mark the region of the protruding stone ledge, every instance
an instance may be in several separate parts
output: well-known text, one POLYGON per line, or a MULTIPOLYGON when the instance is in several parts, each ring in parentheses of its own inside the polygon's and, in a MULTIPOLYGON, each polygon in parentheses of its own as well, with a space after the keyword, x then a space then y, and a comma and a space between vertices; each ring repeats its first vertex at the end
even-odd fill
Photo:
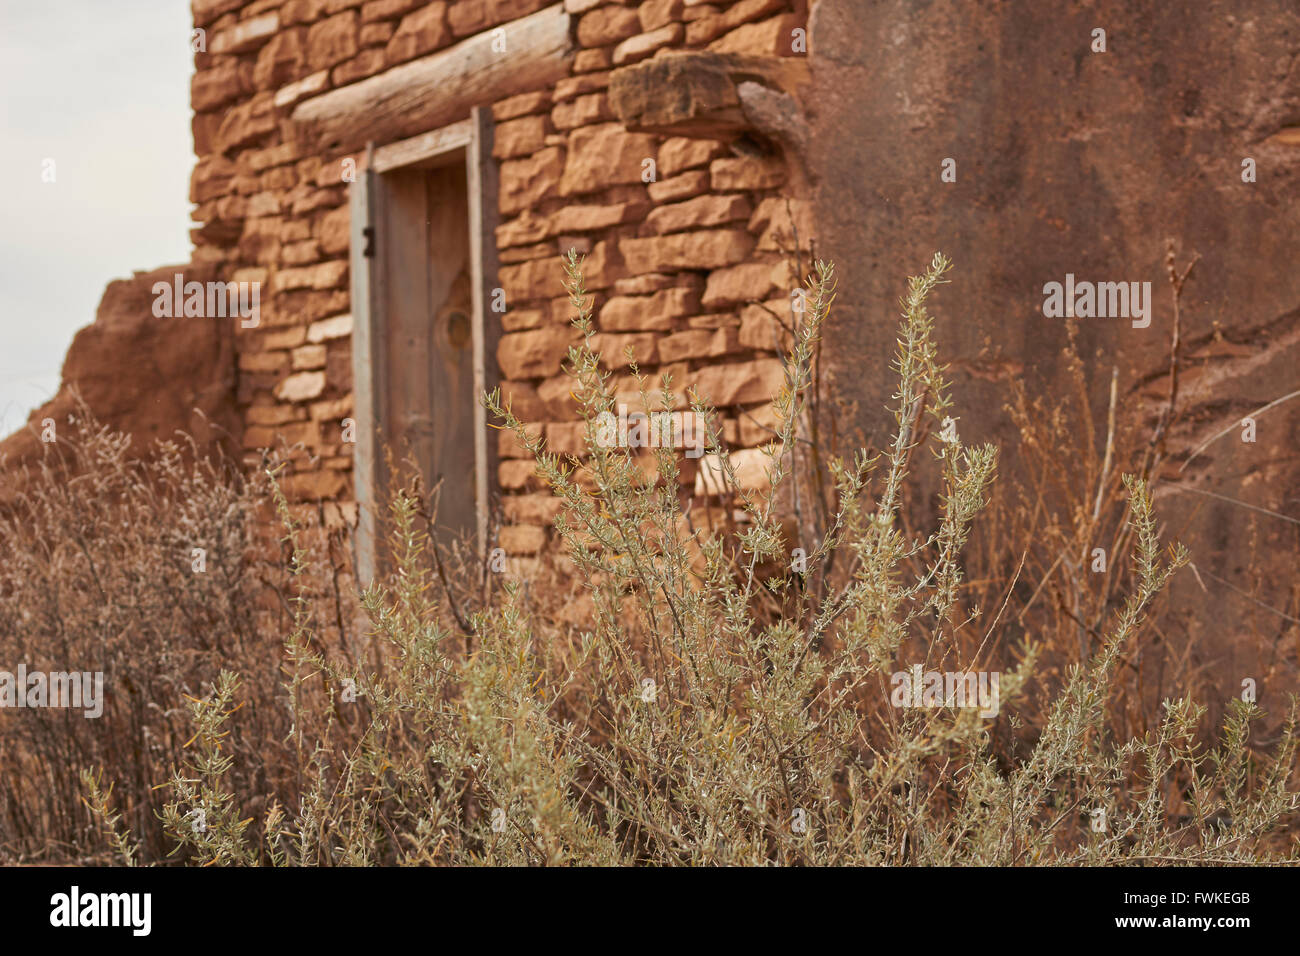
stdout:
MULTIPOLYGON (((779 114, 783 125, 798 127, 803 121, 791 92, 806 81, 807 65, 802 59, 714 53, 703 51, 685 51, 664 54, 614 71, 607 92, 614 115, 630 130, 672 135, 727 139, 754 128, 771 136, 777 131, 763 129, 760 123, 769 115, 779 114)), ((798 141, 801 137, 787 135, 781 137, 798 141)))

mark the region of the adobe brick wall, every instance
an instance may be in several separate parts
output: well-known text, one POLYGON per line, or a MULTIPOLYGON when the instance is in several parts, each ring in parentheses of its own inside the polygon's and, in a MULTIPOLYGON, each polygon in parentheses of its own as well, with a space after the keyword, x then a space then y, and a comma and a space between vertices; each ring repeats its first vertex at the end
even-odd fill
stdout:
MULTIPOLYGON (((892 392, 889 342, 902 281, 940 248, 954 260, 953 283, 935 298, 936 336, 955 381, 954 399, 963 440, 998 444, 1001 485, 1030 459, 1005 408, 1013 379, 1051 407, 1073 402, 1066 323, 1043 316, 1043 284, 1074 272, 1080 279, 1152 281, 1155 314, 1146 329, 1113 318, 1078 321, 1078 342, 1098 449, 1105 446, 1111 370, 1118 369, 1118 422, 1144 444, 1166 402, 1173 309, 1164 263, 1166 237, 1176 241, 1179 269, 1201 256, 1181 302, 1180 422, 1166 435, 1169 457, 1156 495, 1166 535, 1188 544, 1199 571, 1175 577, 1169 603, 1224 701, 1238 695, 1241 677, 1265 674, 1274 692, 1295 687, 1296 526, 1226 499, 1295 516, 1300 484, 1300 401, 1287 402, 1260 416, 1258 441, 1244 443, 1237 427, 1182 468, 1192 450, 1243 417, 1300 387, 1300 235, 1295 226, 1300 204, 1300 75, 1295 68, 1300 9, 1286 0, 1173 4, 1142 0, 1100 0, 1091 4, 1005 3, 991 7, 954 0, 819 0, 808 23, 815 70, 810 163, 818 173, 815 201, 823 253, 840 264, 840 299, 827 331, 829 366, 854 382, 861 426, 870 434, 892 392), (1093 29, 1106 29, 1108 52, 1091 51, 1093 29), (1242 181, 1244 157, 1257 161, 1257 181, 1242 181), (941 162, 956 161, 956 182, 941 182, 941 162)), ((1162 625, 1165 644, 1179 637, 1166 618, 1162 625)))
MULTIPOLYGON (((614 70, 684 49, 773 58, 793 56, 790 31, 804 21, 798 5, 780 0, 703 3, 677 0, 622 4, 593 0, 566 0, 577 46, 570 77, 490 104, 496 124, 494 155, 500 162, 499 284, 507 301, 498 356, 504 392, 522 419, 537 424, 555 451, 580 452, 581 430, 560 363, 574 336, 559 255, 572 246, 588 254, 587 285, 595 295, 600 348, 616 367, 628 345, 651 378, 672 370, 676 391, 696 383, 726 414, 726 437, 739 451, 740 472, 761 481, 754 448, 764 440, 767 402, 782 381, 770 316, 753 302, 766 300, 788 312, 793 279, 780 248, 794 214, 804 246, 811 229, 799 179, 780 150, 731 132, 719 138, 633 131, 617 119, 607 92, 614 70), (654 181, 642 180, 647 158, 655 161, 654 181)), ((193 0, 194 25, 206 31, 207 51, 197 54, 192 96, 196 164, 191 185, 196 263, 213 264, 227 279, 262 282, 262 320, 258 328, 236 330, 237 399, 248 456, 282 438, 302 446, 284 483, 296 500, 352 501, 352 448, 342 441, 341 421, 352 413, 347 185, 341 177, 342 159, 364 165, 364 156, 320 155, 295 134, 288 116, 299 101, 374 75, 550 5, 546 0, 252 0, 193 0)), ((513 554, 534 553, 544 547, 554 506, 511 436, 501 433, 499 478, 505 521, 499 543, 513 554)), ((629 376, 617 379, 628 405, 639 405, 629 376)))

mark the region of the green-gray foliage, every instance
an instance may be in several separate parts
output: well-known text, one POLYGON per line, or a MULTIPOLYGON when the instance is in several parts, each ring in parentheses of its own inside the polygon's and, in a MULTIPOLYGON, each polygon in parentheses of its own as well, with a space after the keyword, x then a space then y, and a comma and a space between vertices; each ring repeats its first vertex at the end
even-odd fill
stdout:
MULTIPOLYGON (((1295 756, 1294 713, 1271 760, 1252 763, 1245 748, 1255 705, 1235 706, 1216 750, 1197 743, 1202 710, 1189 700, 1168 700, 1158 730, 1141 739, 1114 739, 1106 718, 1120 655, 1136 637, 1155 597, 1186 558, 1181 548, 1161 549, 1146 484, 1127 480, 1129 517, 1136 531, 1133 585, 1092 660, 1069 671, 1040 728, 1025 727, 1016 711, 1040 650, 1029 642, 1001 681, 1001 716, 1021 745, 1019 758, 996 759, 988 723, 970 709, 889 707, 889 675, 916 662, 966 671, 977 662, 951 659, 963 580, 962 551, 995 474, 997 449, 932 437, 943 485, 937 525, 919 538, 904 532, 898 510, 925 414, 942 423, 951 403, 925 303, 950 267, 938 254, 901 300, 894 438, 877 454, 830 460, 835 506, 821 539, 805 546, 810 570, 837 559, 834 585, 815 591, 785 569, 791 556, 780 518, 823 325, 834 296, 834 268, 819 262, 809 281, 809 307, 794 332, 763 491, 743 491, 705 395, 688 395, 689 408, 708 422, 708 447, 746 517, 735 534, 709 533, 682 520, 677 451, 657 448, 657 477, 639 466, 632 452, 595 441, 596 419, 614 408, 610 377, 592 346, 593 324, 579 259, 565 264, 581 342, 568 353, 575 395, 587 424, 589 455, 581 460, 554 454, 493 393, 486 403, 536 458, 538 474, 565 506, 554 525, 591 598, 591 617, 571 640, 549 640, 516 581, 471 616, 468 651, 446 621, 418 500, 406 493, 392 501, 393 569, 363 597, 382 663, 369 667, 343 665, 315 640, 306 599, 287 645, 301 801, 294 807, 270 806, 253 826, 223 783, 222 727, 233 719, 237 682, 224 675, 207 700, 194 703, 195 757, 172 777, 164 824, 195 863, 396 864, 978 865, 1220 862, 1294 858, 1294 839, 1277 828, 1299 804, 1289 782, 1295 756), (779 598, 780 614, 757 613, 758 592, 779 598), (208 828, 196 833, 186 815, 205 806, 208 828), (356 682, 358 703, 338 702, 345 681, 356 682), (1100 808, 1107 826, 1094 832, 1088 820, 1100 808)), ((131 853, 94 778, 91 796, 120 854, 131 853)), ((682 408, 667 379, 653 390, 642 380, 645 407, 682 408)))

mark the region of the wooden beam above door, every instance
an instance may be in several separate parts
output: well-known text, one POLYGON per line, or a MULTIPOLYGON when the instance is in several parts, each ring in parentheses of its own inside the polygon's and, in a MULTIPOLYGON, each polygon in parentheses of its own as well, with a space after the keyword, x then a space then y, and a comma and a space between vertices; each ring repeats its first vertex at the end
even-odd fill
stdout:
POLYGON ((459 149, 468 147, 474 134, 471 119, 465 119, 445 127, 392 143, 375 149, 371 166, 376 172, 381 173, 408 166, 436 161, 459 149))
POLYGON ((487 105, 515 94, 542 88, 567 75, 575 50, 570 28, 570 17, 560 2, 530 15, 468 38, 451 47, 299 103, 291 116, 296 134, 320 150, 348 152, 362 148, 368 141, 383 144, 468 118, 473 105, 487 105))

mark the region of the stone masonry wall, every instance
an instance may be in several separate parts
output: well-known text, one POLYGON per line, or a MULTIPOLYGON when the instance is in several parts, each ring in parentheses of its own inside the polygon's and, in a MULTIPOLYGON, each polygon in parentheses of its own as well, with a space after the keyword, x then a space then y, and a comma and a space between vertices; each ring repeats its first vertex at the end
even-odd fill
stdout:
MULTIPOLYGON (((762 481, 758 452, 770 414, 767 401, 783 382, 770 315, 758 302, 788 313, 794 280, 782 250, 797 225, 802 246, 810 232, 796 176, 779 147, 738 130, 697 136, 631 131, 615 117, 607 91, 615 70, 685 49, 774 59, 802 55, 790 39, 806 18, 800 5, 777 0, 706 3, 666 0, 637 4, 566 0, 578 49, 568 78, 491 104, 500 177, 499 278, 507 304, 497 356, 504 390, 520 417, 543 430, 553 451, 580 453, 583 435, 560 363, 574 335, 559 255, 572 246, 587 254, 586 285, 594 293, 601 352, 616 369, 627 346, 652 380, 670 369, 677 392, 696 384, 723 412, 742 479, 762 481)), ((192 180, 195 262, 214 265, 226 279, 262 283, 261 323, 236 332, 237 400, 248 457, 282 440, 298 447, 284 485, 293 500, 340 502, 339 520, 354 521, 351 445, 342 441, 341 421, 353 413, 346 158, 363 167, 364 155, 317 155, 295 137, 288 116, 298 102, 438 50, 549 5, 543 0, 193 0, 194 25, 205 32, 192 86, 193 132, 198 161, 192 180)), ((505 520, 499 543, 514 555, 542 550, 555 506, 511 436, 502 432, 498 479, 505 520)), ((620 399, 639 406, 629 379, 620 379, 620 399)), ((699 474, 696 492, 707 493, 705 474, 699 474)))

